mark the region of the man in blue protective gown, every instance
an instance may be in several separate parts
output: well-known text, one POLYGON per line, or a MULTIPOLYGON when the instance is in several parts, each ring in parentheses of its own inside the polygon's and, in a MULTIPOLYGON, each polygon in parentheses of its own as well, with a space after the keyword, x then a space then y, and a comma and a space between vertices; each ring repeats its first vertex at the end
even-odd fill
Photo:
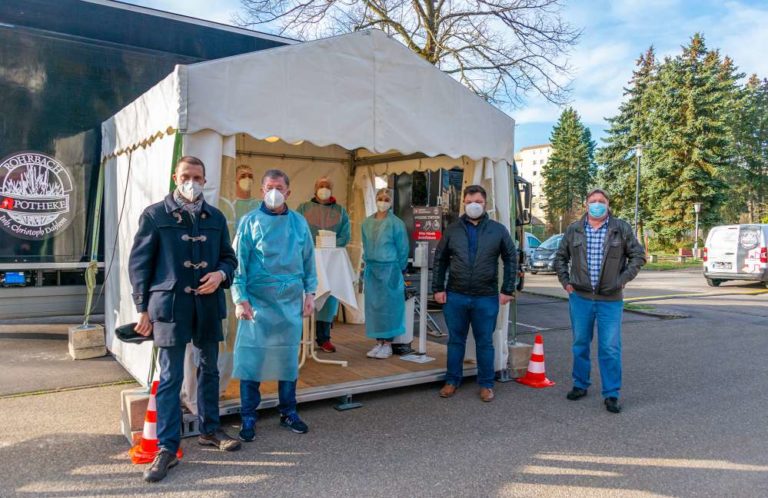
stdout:
MULTIPOLYGON (((321 177, 315 183, 315 196, 309 201, 303 203, 297 208, 297 212, 305 217, 311 231, 313 242, 319 230, 332 231, 336 233, 336 247, 346 247, 350 239, 350 223, 348 214, 344 207, 338 204, 332 194, 332 182, 326 177, 321 177)), ((316 343, 322 351, 330 353, 335 352, 336 348, 331 341, 331 326, 338 311, 339 303, 335 297, 329 296, 322 308, 316 311, 316 343)))
POLYGON ((278 380, 280 425, 298 433, 306 433, 309 429, 296 413, 296 388, 298 377, 298 358, 304 316, 312 315, 317 284, 313 244, 310 230, 304 218, 288 208, 285 203, 290 194, 288 175, 279 170, 267 170, 262 179, 262 191, 264 202, 240 221, 235 240, 238 263, 232 286, 232 294, 236 307, 236 316, 239 320, 235 345, 233 376, 240 379, 241 410, 242 424, 239 439, 248 442, 255 438, 255 425, 261 397, 259 388, 262 381, 278 380))

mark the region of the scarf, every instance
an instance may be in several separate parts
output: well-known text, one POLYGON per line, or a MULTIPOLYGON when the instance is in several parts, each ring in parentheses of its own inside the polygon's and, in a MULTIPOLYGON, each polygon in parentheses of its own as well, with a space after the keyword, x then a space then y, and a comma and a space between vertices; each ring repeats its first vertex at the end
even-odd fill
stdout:
POLYGON ((202 210, 203 196, 202 192, 200 195, 195 201, 191 202, 181 195, 177 188, 173 193, 174 200, 179 207, 181 209, 189 213, 189 214, 194 222, 196 215, 202 210))

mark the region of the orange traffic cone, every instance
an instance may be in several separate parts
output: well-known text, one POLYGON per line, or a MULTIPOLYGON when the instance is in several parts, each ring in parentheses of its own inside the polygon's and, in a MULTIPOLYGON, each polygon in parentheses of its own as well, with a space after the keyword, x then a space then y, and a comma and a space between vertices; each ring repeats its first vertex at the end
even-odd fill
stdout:
POLYGON ((523 378, 516 379, 519 383, 536 388, 543 388, 555 385, 556 383, 546 378, 543 343, 543 339, 541 335, 536 335, 535 342, 531 356, 526 374, 523 378))
MULTIPOLYGON (((157 435, 157 408, 156 397, 159 381, 155 380, 152 384, 142 435, 140 442, 129 450, 129 454, 134 464, 147 464, 152 462, 159 451, 157 435)), ((180 447, 177 452, 177 458, 182 459, 182 451, 180 447)))

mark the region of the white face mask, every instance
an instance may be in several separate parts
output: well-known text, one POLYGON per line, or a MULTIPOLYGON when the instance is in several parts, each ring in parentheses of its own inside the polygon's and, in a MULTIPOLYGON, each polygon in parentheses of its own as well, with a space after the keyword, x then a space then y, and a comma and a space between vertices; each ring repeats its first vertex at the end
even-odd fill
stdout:
POLYGON ((479 218, 484 214, 485 210, 482 204, 475 202, 473 202, 465 205, 465 212, 467 216, 471 219, 475 219, 479 218))
POLYGON ((253 181, 251 178, 244 177, 239 180, 238 183, 239 188, 244 191, 250 191, 253 181))
POLYGON ((319 188, 316 193, 317 198, 322 201, 325 201, 331 198, 331 190, 328 188, 319 188))
POLYGON ((178 186, 179 193, 186 199, 190 202, 194 202, 201 194, 203 190, 203 186, 200 184, 191 180, 189 180, 178 186))
POLYGON ((272 210, 276 210, 282 207, 285 201, 285 197, 278 189, 273 189, 268 191, 264 197, 264 201, 267 207, 272 210))
POLYGON ((385 201, 377 201, 376 203, 378 211, 384 212, 388 211, 391 207, 391 202, 385 201))

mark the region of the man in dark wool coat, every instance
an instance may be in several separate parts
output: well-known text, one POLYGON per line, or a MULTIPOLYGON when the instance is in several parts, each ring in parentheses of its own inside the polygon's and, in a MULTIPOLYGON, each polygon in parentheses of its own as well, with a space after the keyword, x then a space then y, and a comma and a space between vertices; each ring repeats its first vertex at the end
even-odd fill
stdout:
POLYGON ((160 378, 157 394, 157 435, 160 451, 144 473, 144 479, 149 482, 161 481, 167 474, 168 469, 178 464, 177 454, 181 436, 181 418, 180 391, 183 379, 186 346, 191 341, 199 353, 200 361, 198 372, 198 412, 201 434, 197 442, 227 451, 240 449, 240 442, 230 437, 220 429, 219 412, 219 373, 217 365, 219 342, 223 340, 221 320, 226 317, 224 288, 230 287, 237 261, 230 239, 224 214, 204 201, 205 167, 200 159, 186 155, 177 162, 173 178, 177 188, 162 201, 147 207, 141 215, 129 261, 129 269, 133 301, 139 314, 136 332, 147 337, 150 333, 159 352, 160 378))

